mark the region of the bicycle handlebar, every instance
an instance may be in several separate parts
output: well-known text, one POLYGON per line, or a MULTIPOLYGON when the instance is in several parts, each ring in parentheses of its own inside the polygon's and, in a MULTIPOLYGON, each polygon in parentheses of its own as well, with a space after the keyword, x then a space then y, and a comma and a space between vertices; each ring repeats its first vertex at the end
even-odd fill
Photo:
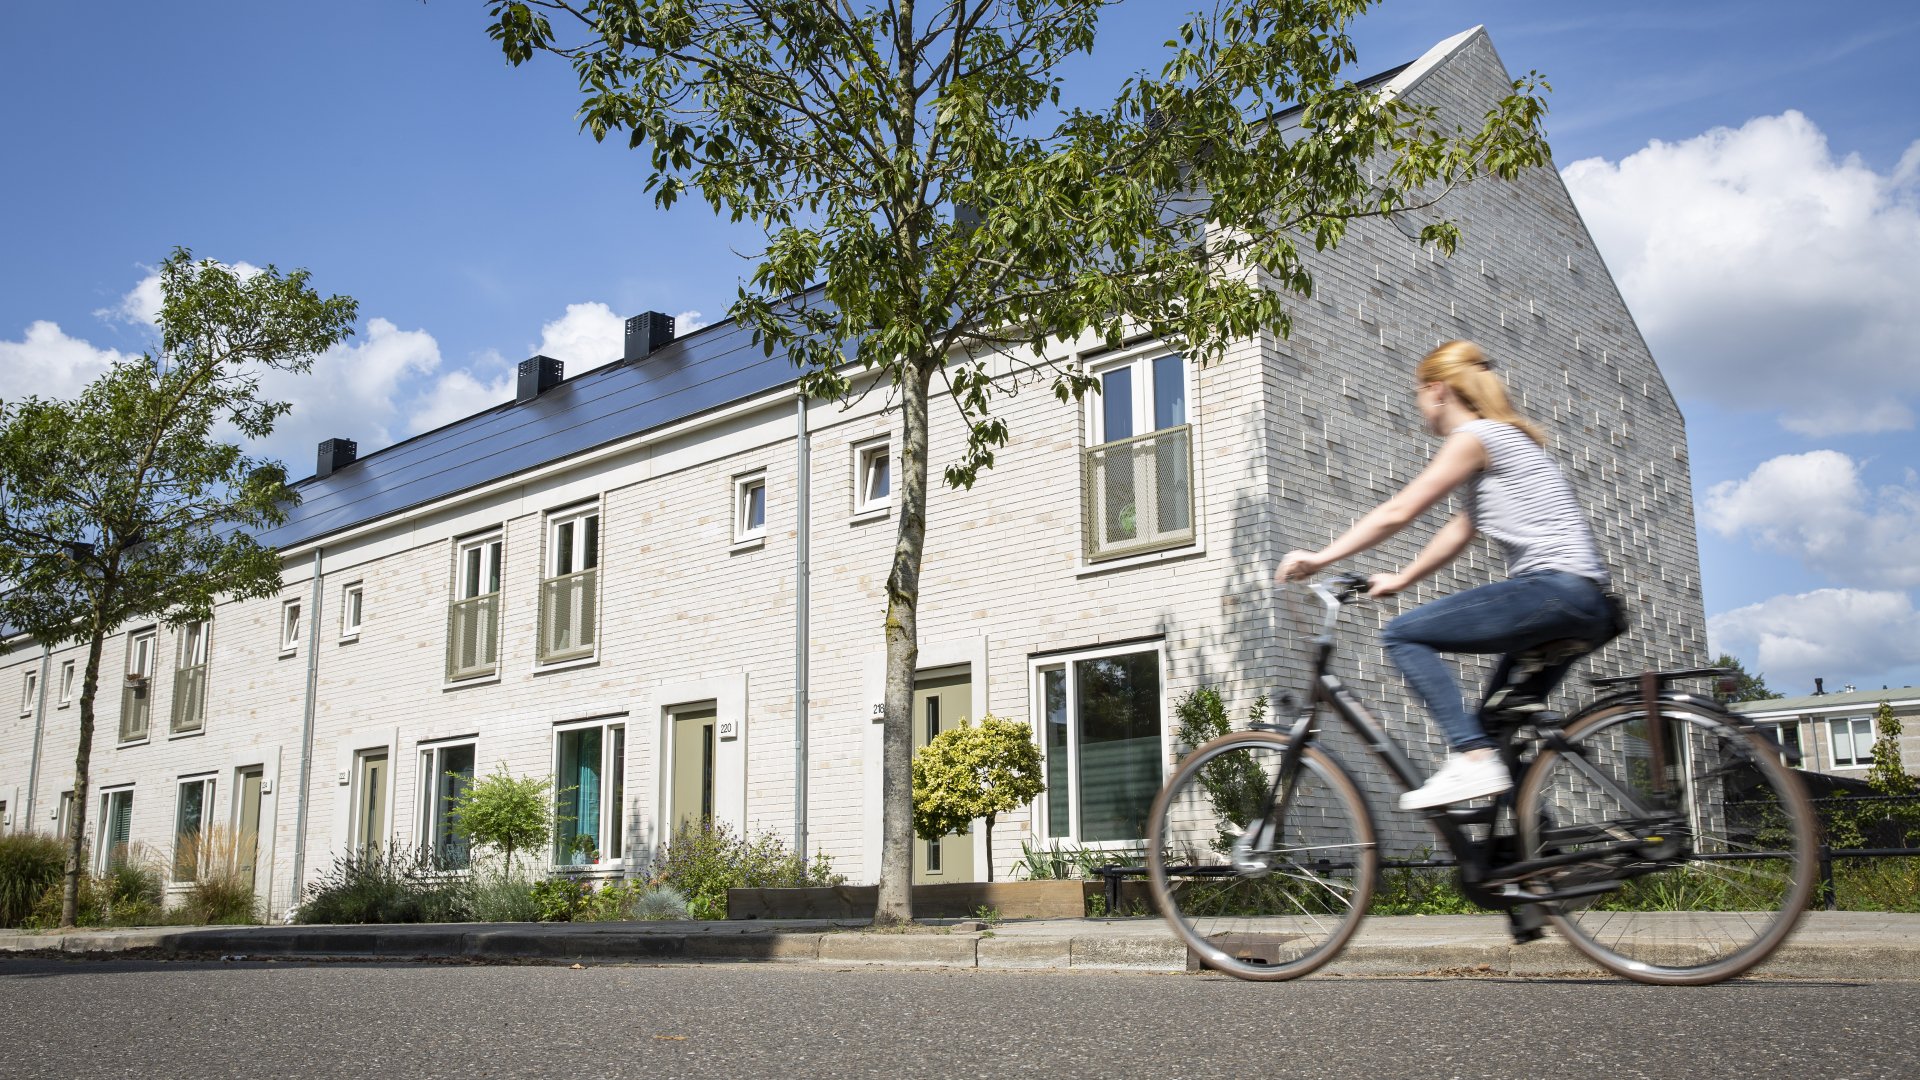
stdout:
POLYGON ((1321 599, 1326 608, 1321 639, 1330 643, 1337 619, 1338 612, 1343 605, 1366 598, 1371 585, 1371 578, 1351 572, 1342 572, 1328 575, 1320 580, 1309 584, 1308 588, 1321 599))

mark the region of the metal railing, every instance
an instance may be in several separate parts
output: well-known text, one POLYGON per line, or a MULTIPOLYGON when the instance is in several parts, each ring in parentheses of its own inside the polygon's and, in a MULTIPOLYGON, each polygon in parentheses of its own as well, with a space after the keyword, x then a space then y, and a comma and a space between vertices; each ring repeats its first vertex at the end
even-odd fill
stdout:
POLYGON ((446 675, 448 682, 493 674, 497 669, 499 592, 451 602, 449 612, 446 675))
POLYGON ((129 676, 123 691, 120 719, 119 742, 137 741, 148 737, 150 716, 150 679, 145 676, 129 676))
POLYGON ((540 584, 539 605, 539 634, 537 652, 539 662, 550 663, 591 656, 595 650, 597 638, 597 570, 590 569, 547 579, 540 584))
POLYGON ((204 724, 206 669, 204 664, 190 667, 177 669, 175 673, 171 710, 170 731, 175 734, 199 731, 204 724))
POLYGON ((1090 562, 1185 545, 1194 540, 1191 428, 1183 425, 1089 447, 1083 454, 1083 551, 1090 562))

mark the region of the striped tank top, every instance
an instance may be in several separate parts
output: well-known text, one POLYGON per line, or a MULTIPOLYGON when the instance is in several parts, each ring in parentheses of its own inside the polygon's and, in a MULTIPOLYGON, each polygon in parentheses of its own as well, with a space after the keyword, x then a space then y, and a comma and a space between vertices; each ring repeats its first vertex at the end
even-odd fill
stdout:
POLYGON ((1466 510, 1477 530, 1495 541, 1506 555, 1509 576, 1538 571, 1565 571, 1607 586, 1611 578, 1600 560, 1587 516, 1562 470, 1549 454, 1518 427, 1497 420, 1477 419, 1460 426, 1481 440, 1489 462, 1464 488, 1466 510))

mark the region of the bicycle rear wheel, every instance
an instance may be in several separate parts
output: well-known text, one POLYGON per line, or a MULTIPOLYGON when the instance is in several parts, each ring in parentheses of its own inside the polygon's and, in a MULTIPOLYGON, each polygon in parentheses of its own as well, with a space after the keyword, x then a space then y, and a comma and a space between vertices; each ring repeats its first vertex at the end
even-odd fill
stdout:
POLYGON ((1155 800, 1148 828, 1149 883, 1156 903, 1180 939, 1209 967, 1246 980, 1279 981, 1306 975, 1333 958, 1355 932, 1371 900, 1377 873, 1374 830, 1364 797, 1337 762, 1314 745, 1306 748, 1279 827, 1247 828, 1262 814, 1288 744, 1287 737, 1267 732, 1241 732, 1210 741, 1189 754, 1155 800))
POLYGON ((1717 712, 1676 703, 1662 705, 1670 784, 1663 818, 1636 820, 1623 795, 1650 808, 1654 803, 1647 717, 1638 702, 1608 707, 1570 726, 1565 737, 1573 752, 1544 749, 1523 778, 1518 797, 1523 848, 1530 859, 1564 852, 1616 850, 1603 858, 1539 875, 1526 884, 1535 890, 1614 886, 1596 894, 1544 904, 1554 924, 1578 950, 1617 975, 1647 983, 1693 985, 1717 982, 1747 971, 1771 953, 1792 931, 1811 896, 1817 875, 1815 818, 1803 787, 1768 741, 1717 712), (1622 849, 1623 829, 1639 838, 1622 849))

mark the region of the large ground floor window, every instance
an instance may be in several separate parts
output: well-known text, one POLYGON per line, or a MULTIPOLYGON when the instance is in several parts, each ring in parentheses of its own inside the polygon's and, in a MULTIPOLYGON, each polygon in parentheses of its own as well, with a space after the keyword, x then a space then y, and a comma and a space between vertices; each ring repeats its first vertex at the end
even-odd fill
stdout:
POLYGON ((1035 661, 1032 669, 1046 765, 1045 832, 1050 839, 1081 843, 1137 843, 1145 838, 1151 804, 1162 781, 1166 749, 1164 735, 1164 655, 1161 645, 1127 646, 1035 661))
POLYGON ((623 857, 625 723, 594 722, 563 727, 556 731, 556 841, 553 861, 560 866, 587 866, 619 862, 623 857))
POLYGON ((469 840, 455 829, 451 812, 458 799, 473 784, 475 764, 475 745, 471 742, 435 745, 421 749, 420 800, 422 819, 418 833, 425 853, 444 869, 463 869, 470 864, 469 840))

